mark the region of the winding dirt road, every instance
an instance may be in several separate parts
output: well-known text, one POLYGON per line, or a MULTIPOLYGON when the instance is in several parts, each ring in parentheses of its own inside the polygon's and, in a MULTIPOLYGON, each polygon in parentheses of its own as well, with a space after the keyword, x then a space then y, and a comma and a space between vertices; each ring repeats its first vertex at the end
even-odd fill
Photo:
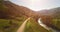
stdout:
POLYGON ((18 32, 24 32, 25 26, 27 22, 31 17, 30 17, 24 21, 17 31, 18 32))

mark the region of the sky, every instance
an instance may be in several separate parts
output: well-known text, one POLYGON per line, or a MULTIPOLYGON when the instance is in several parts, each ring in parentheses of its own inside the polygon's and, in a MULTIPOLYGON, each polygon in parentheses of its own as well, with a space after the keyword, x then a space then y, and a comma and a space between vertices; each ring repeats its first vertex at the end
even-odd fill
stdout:
POLYGON ((60 0, 9 0, 12 2, 18 5, 27 7, 35 11, 39 11, 45 9, 49 9, 53 8, 60 7, 60 0))

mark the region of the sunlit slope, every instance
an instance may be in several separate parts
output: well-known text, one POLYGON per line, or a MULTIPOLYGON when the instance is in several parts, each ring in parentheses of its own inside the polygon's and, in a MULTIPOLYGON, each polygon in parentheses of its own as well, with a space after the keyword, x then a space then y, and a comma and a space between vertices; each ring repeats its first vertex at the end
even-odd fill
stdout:
POLYGON ((49 31, 44 28, 38 24, 38 23, 34 21, 35 20, 31 18, 27 23, 26 25, 25 32, 52 32, 50 29, 49 31))

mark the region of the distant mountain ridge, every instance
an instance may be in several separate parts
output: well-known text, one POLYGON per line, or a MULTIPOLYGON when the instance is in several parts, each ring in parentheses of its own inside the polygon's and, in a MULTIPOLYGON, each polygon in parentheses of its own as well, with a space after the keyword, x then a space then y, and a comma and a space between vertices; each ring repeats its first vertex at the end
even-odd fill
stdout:
POLYGON ((42 15, 53 15, 59 13, 60 15, 60 7, 56 7, 58 8, 55 8, 47 10, 48 9, 39 11, 37 12, 40 13, 42 15))

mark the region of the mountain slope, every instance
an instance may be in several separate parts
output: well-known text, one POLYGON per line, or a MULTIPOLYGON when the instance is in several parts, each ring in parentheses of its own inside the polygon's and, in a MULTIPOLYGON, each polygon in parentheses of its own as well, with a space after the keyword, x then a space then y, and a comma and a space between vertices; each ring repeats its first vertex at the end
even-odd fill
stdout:
POLYGON ((22 6, 19 6, 12 3, 12 2, 9 1, 4 1, 3 4, 6 9, 5 11, 4 9, 1 10, 0 8, 0 11, 1 13, 0 13, 0 18, 9 18, 10 17, 11 18, 11 17, 20 17, 21 16, 20 14, 25 15, 25 16, 30 17, 30 16, 33 16, 37 14, 33 11, 27 8, 22 6), (2 11, 3 10, 3 11, 2 11))

